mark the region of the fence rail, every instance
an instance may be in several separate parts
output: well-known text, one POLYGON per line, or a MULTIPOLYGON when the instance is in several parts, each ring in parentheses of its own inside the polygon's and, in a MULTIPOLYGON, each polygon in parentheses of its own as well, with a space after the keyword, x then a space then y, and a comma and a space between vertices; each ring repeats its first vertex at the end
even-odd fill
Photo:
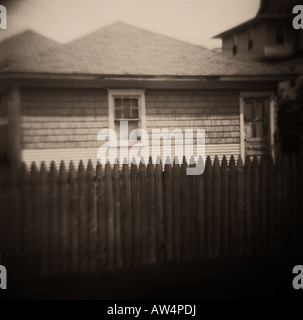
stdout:
POLYGON ((228 164, 225 156, 220 164, 217 156, 213 163, 207 157, 204 174, 196 176, 186 176, 186 164, 159 164, 121 165, 110 165, 93 167, 90 161, 86 167, 81 161, 77 170, 71 161, 67 169, 63 161, 58 169, 53 162, 49 170, 43 163, 39 169, 34 162, 29 170, 23 163, 17 179, 10 183, 7 169, 1 169, 1 201, 0 250, 2 254, 2 264, 6 265, 12 277, 17 279, 30 277, 72 273, 96 272, 100 270, 171 261, 181 262, 224 257, 256 256, 288 252, 296 253, 303 248, 303 202, 300 190, 303 180, 300 156, 285 155, 273 163, 272 158, 246 159, 244 166, 240 156, 237 161, 232 156, 228 164))

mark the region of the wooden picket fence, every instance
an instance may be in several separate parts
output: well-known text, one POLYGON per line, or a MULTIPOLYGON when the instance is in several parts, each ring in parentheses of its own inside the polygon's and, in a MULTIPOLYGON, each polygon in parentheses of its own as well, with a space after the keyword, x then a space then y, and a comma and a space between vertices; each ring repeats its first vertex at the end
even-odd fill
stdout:
POLYGON ((67 169, 63 161, 58 169, 53 162, 48 170, 43 162, 39 170, 34 162, 29 171, 24 163, 14 182, 10 181, 8 170, 1 170, 1 199, 0 250, 2 254, 2 264, 6 265, 12 277, 16 279, 63 274, 76 274, 173 261, 179 263, 214 258, 268 255, 299 252, 303 247, 303 209, 301 156, 286 155, 273 162, 271 157, 251 160, 247 158, 244 166, 241 157, 236 162, 233 156, 228 163, 225 157, 221 161, 216 157, 213 162, 207 157, 204 174, 195 176, 186 175, 187 164, 162 164, 119 165, 110 165, 93 167, 90 161, 86 168, 81 161, 77 170, 71 162, 67 169))

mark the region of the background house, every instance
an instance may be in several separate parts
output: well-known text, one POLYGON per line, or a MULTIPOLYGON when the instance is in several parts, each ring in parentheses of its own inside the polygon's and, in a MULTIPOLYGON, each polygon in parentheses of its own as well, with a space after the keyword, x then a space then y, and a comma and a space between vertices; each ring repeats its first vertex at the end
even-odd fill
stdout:
POLYGON ((280 64, 293 70, 303 72, 302 54, 303 50, 303 34, 299 30, 295 30, 292 25, 292 21, 295 16, 292 12, 294 6, 301 3, 295 0, 262 0, 256 16, 252 19, 223 32, 214 37, 222 39, 222 48, 223 52, 231 56, 246 58, 271 63, 280 64))
MULTIPOLYGON (((103 128, 112 128, 119 132, 119 120, 129 120, 130 126, 134 128, 138 126, 145 129, 150 133, 153 128, 206 129, 206 155, 215 156, 274 154, 276 123, 276 98, 278 81, 293 79, 294 75, 287 71, 263 65, 257 62, 238 61, 200 46, 189 44, 122 23, 116 23, 63 46, 54 47, 49 41, 39 43, 40 52, 25 55, 22 59, 5 60, 1 68, 1 89, 2 103, 8 119, 9 149, 10 159, 25 160, 28 164, 32 161, 88 160, 90 158, 95 161, 98 149, 103 142, 97 141, 98 132, 103 128)), ((24 50, 32 49, 32 42, 24 42, 24 50)), ((6 40, 20 43, 21 36, 6 40)))

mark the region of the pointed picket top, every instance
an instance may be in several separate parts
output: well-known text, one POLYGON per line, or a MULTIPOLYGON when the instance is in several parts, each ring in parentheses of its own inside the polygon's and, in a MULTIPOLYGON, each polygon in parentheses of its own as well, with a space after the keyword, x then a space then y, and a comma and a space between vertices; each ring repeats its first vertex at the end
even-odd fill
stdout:
POLYGON ((182 161, 182 165, 185 165, 187 168, 187 160, 185 155, 184 154, 182 161))
POLYGON ((95 174, 93 165, 91 159, 89 159, 87 166, 87 177, 92 180, 94 179, 95 174))
POLYGON ((162 167, 162 162, 160 156, 158 155, 156 159, 156 165, 161 165, 162 167))
POLYGON ((120 167, 119 160, 118 162, 114 164, 113 169, 113 174, 114 178, 118 178, 120 175, 120 167))
POLYGON ((137 161, 135 157, 133 157, 131 161, 132 166, 133 165, 137 165, 137 161))
POLYGON ((169 156, 167 156, 165 160, 165 165, 171 164, 171 161, 169 156))
POLYGON ((128 165, 128 161, 127 157, 124 157, 122 164, 122 166, 126 164, 128 165))
POLYGON ((196 163, 193 155, 192 157, 191 155, 189 163, 189 167, 196 167, 196 163))
POLYGON ((146 166, 144 162, 140 161, 139 168, 139 172, 145 171, 146 166))
POLYGON ((62 160, 60 164, 60 168, 59 170, 60 174, 60 178, 64 180, 68 179, 67 178, 67 172, 64 161, 62 160))
POLYGON ((198 168, 202 168, 204 172, 204 161, 202 156, 200 155, 198 159, 198 168))
POLYGON ((234 169, 235 167, 235 160, 233 154, 230 158, 229 164, 229 168, 230 168, 234 169))
POLYGON ((103 172, 103 167, 101 163, 100 165, 99 161, 96 166, 96 178, 98 179, 102 179, 104 173, 103 172))
POLYGON ((76 171, 73 161, 71 161, 69 165, 69 180, 71 181, 76 179, 76 171))
POLYGON ((112 173, 112 170, 110 162, 107 162, 105 166, 105 177, 110 177, 112 173))
POLYGON ((122 175, 125 176, 127 175, 128 176, 130 172, 129 167, 130 166, 126 163, 123 163, 122 168, 122 175))
POLYGON ((219 169, 220 171, 220 165, 218 156, 215 156, 213 165, 214 169, 218 171, 219 169))
POLYGON ((80 160, 78 168, 78 176, 81 177, 84 175, 85 170, 84 165, 82 160, 80 160))
POLYGON ((212 164, 210 156, 207 156, 206 162, 205 166, 207 167, 205 168, 211 168, 212 166, 212 164))
POLYGON ((135 176, 136 177, 138 173, 138 168, 136 164, 132 163, 131 162, 131 167, 130 174, 131 176, 135 176))
POLYGON ((146 165, 146 162, 143 156, 140 158, 140 166, 142 164, 146 165))
POLYGON ((173 167, 179 167, 180 166, 180 162, 177 155, 176 157, 175 155, 173 163, 173 167))
POLYGON ((47 170, 45 162, 43 161, 41 164, 40 168, 40 172, 41 180, 44 181, 46 180, 47 174, 47 170))
POLYGON ((228 164, 227 166, 227 159, 225 155, 224 155, 222 159, 221 167, 227 168, 228 164))
POLYGON ((154 171, 154 165, 152 161, 152 157, 150 155, 149 160, 147 167, 147 172, 152 175, 154 171))
POLYGON ((244 167, 246 168, 250 168, 251 166, 252 165, 250 156, 246 155, 245 159, 245 163, 244 167))
POLYGON ((57 175, 57 170, 56 165, 54 161, 52 161, 50 167, 50 175, 55 176, 57 175))
POLYGON ((28 169, 26 163, 22 162, 20 168, 20 174, 24 179, 28 173, 28 169))
POLYGON ((241 155, 239 155, 237 161, 237 168, 243 168, 243 163, 241 155))
POLYGON ((37 163, 33 162, 32 161, 30 171, 32 176, 36 175, 38 173, 38 169, 36 164, 37 163))

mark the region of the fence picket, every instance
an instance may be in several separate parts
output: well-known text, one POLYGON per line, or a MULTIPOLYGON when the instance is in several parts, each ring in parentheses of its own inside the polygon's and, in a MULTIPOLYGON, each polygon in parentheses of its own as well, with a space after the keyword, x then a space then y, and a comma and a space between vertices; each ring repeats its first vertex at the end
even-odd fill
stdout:
POLYGON ((97 272, 97 262, 96 258, 97 250, 97 223, 96 202, 95 179, 95 171, 92 164, 92 160, 89 160, 87 168, 87 204, 88 226, 88 272, 97 272))
POLYGON ((62 242, 61 248, 61 273, 70 273, 70 234, 69 225, 70 227, 69 210, 68 206, 69 204, 69 192, 67 184, 67 174, 65 165, 63 160, 60 165, 59 183, 60 193, 60 197, 59 201, 60 205, 60 209, 61 225, 62 225, 60 237, 62 242))
MULTIPOLYGON (((53 161, 49 171, 43 162, 39 171, 34 162, 29 172, 25 164, 20 167, 18 184, 11 184, 7 191, 10 202, 16 202, 8 205, 8 215, 5 221, 7 228, 11 231, 1 235, 3 257, 14 279, 24 279, 34 276, 47 276, 72 273, 80 273, 168 261, 182 261, 264 254, 300 253, 302 237, 302 198, 299 191, 303 171, 299 165, 301 158, 296 155, 277 157, 275 165, 271 157, 263 157, 259 163, 257 158, 246 157, 244 167, 240 156, 236 165, 233 155, 228 165, 224 156, 221 165, 217 156, 212 163, 208 156, 205 165, 205 172, 201 175, 187 175, 187 165, 185 157, 181 166, 175 161, 173 165, 167 161, 164 167, 157 161, 155 166, 150 157, 148 165, 123 164, 122 171, 117 163, 113 167, 108 163, 104 169, 100 164, 94 169, 90 160, 86 169, 81 161, 77 172, 71 161, 68 173, 63 161, 60 165, 59 174, 53 161)), ((1 191, 5 189, 1 180, 1 191)), ((1 204, 6 204, 2 196, 1 204)))

